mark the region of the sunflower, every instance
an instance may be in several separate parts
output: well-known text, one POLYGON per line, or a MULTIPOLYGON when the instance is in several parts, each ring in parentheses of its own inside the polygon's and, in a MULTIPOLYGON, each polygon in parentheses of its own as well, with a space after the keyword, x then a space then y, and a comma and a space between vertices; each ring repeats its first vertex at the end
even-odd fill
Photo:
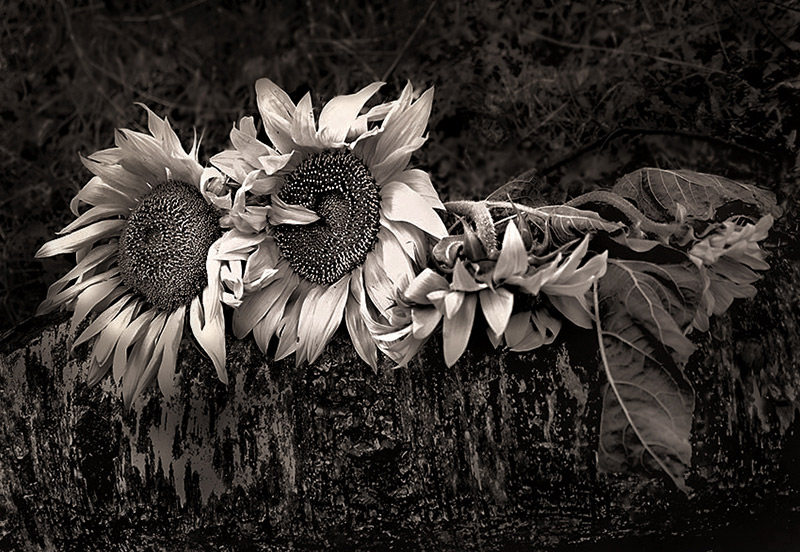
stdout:
POLYGON ((397 285, 412 280, 418 266, 426 262, 426 235, 441 238, 448 233, 435 209, 444 209, 425 171, 407 168, 413 152, 422 146, 434 91, 430 88, 415 101, 413 88, 409 83, 396 101, 378 105, 362 113, 365 105, 384 83, 374 83, 354 94, 339 96, 326 103, 316 122, 309 93, 295 105, 286 93, 267 78, 256 82, 257 103, 271 147, 257 140, 253 118, 245 117, 230 133, 234 149, 213 156, 212 163, 229 177, 247 191, 243 204, 230 219, 243 240, 248 228, 259 237, 242 271, 244 285, 251 287, 233 316, 233 332, 241 338, 251 331, 263 351, 273 336, 280 338, 275 355, 278 360, 296 351, 296 363, 315 361, 344 318, 356 350, 367 363, 376 368, 377 353, 363 316, 378 316, 392 308, 397 285))
POLYGON ((120 128, 115 135, 115 147, 99 151, 81 160, 95 176, 77 193, 69 206, 77 218, 58 233, 64 235, 41 246, 36 258, 76 252, 77 265, 51 286, 37 313, 44 314, 64 305, 72 310, 71 335, 92 310, 98 315, 73 342, 72 349, 94 338, 88 382, 95 385, 113 365, 114 378, 122 380, 122 392, 126 409, 155 377, 166 396, 174 390, 175 363, 187 313, 193 334, 213 362, 219 379, 226 383, 224 325, 220 273, 231 248, 219 222, 221 212, 210 203, 223 188, 223 176, 213 168, 204 169, 197 161, 197 141, 187 154, 170 125, 147 108, 149 135, 120 128))

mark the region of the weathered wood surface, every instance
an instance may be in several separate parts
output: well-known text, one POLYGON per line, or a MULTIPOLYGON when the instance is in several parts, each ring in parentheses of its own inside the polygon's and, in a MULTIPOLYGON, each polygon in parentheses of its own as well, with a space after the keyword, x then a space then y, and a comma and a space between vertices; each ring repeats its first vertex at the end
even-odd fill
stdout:
POLYGON ((340 334, 316 366, 296 368, 293 362, 268 363, 250 340, 228 342, 229 387, 217 383, 211 364, 184 339, 180 353, 181 393, 167 405, 154 389, 126 413, 110 375, 96 389, 85 386, 87 348, 70 358, 65 318, 38 320, 4 338, 0 352, 0 550, 156 550, 405 549, 459 550, 548 549, 554 545, 634 535, 697 535, 763 508, 778 510, 800 504, 800 424, 794 415, 800 395, 799 356, 800 270, 795 243, 783 242, 770 259, 772 268, 753 300, 739 302, 695 342, 699 343, 688 371, 697 391, 690 498, 675 490, 666 478, 596 473, 595 464, 601 378, 592 332, 566 334, 564 344, 520 355, 489 352, 487 344, 474 339, 466 356, 452 370, 444 367, 438 345, 432 342, 408 368, 392 369, 387 363, 375 374, 358 360, 347 340, 340 334))

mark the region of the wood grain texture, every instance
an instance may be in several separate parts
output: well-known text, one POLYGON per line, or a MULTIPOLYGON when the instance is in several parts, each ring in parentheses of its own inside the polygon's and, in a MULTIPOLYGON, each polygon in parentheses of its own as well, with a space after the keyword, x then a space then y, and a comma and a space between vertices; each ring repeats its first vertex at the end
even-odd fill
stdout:
POLYGON ((65 318, 36 319, 4 338, 0 350, 0 550, 309 550, 328 549, 541 550, 564 544, 641 535, 701 535, 760 508, 777 509, 800 504, 800 426, 795 417, 800 395, 797 353, 800 349, 800 263, 789 254, 771 257, 772 268, 753 300, 739 302, 704 335, 692 336, 699 347, 686 372, 697 392, 689 498, 677 491, 667 477, 599 474, 595 469, 601 378, 593 332, 569 330, 559 344, 525 354, 493 352, 486 341, 474 337, 466 355, 452 368, 445 368, 436 339, 407 368, 393 369, 387 362, 375 374, 360 362, 344 335, 339 334, 314 367, 267 361, 250 339, 228 343, 229 387, 217 382, 210 362, 185 337, 180 352, 181 392, 168 404, 153 388, 126 413, 122 408, 119 390, 109 376, 95 389, 86 386, 88 348, 82 347, 71 358, 65 318))

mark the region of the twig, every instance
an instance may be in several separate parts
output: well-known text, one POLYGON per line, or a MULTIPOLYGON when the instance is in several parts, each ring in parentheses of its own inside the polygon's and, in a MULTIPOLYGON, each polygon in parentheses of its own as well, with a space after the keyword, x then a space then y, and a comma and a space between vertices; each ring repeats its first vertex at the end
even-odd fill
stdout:
POLYGON ((427 10, 397 55, 394 60, 381 79, 381 80, 386 83, 388 78, 399 63, 406 51, 409 47, 416 35, 422 27, 435 6, 438 0, 432 0, 427 10))

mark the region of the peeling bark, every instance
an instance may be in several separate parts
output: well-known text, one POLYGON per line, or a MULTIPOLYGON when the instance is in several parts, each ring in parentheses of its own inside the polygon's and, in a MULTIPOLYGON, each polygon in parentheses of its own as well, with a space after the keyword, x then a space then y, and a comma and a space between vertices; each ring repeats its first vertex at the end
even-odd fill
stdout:
POLYGON ((376 374, 360 362, 344 335, 338 335, 322 358, 312 367, 267 361, 250 339, 228 342, 229 387, 217 382, 211 363, 184 339, 179 356, 180 392, 168 404, 153 388, 128 413, 123 410, 118 387, 109 376, 95 389, 86 386, 88 348, 68 356, 68 325, 63 317, 34 320, 4 338, 0 349, 0 548, 18 550, 172 550, 375 549, 380 547, 495 550, 512 545, 540 549, 562 544, 646 535, 700 535, 760 508, 775 510, 800 503, 800 425, 795 416, 800 394, 799 348, 800 262, 777 256, 755 299, 738 303, 704 335, 693 336, 699 347, 687 371, 697 391, 689 498, 675 489, 666 477, 602 474, 594 469, 602 379, 592 332, 569 330, 560 344, 525 354, 490 352, 489 343, 476 337, 457 366, 446 369, 434 339, 407 368, 394 369, 386 362, 376 374))

